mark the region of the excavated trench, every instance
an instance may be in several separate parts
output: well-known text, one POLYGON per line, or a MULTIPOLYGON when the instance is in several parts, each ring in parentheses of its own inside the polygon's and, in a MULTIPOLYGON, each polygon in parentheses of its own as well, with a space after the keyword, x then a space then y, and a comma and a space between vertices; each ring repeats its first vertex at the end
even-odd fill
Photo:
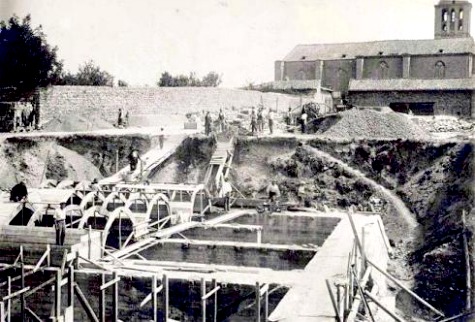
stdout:
MULTIPOLYGON (((474 142, 435 142, 396 140, 335 141, 324 139, 299 140, 294 138, 263 138, 259 139, 238 139, 230 179, 240 192, 247 197, 265 198, 265 189, 271 179, 275 179, 280 186, 283 198, 289 202, 297 202, 297 190, 303 184, 307 192, 304 204, 318 209, 355 207, 360 210, 371 210, 370 198, 382 200, 383 219, 387 233, 394 248, 390 272, 411 287, 420 295, 449 316, 462 312, 465 306, 466 292, 466 276, 461 236, 464 231, 461 220, 462 210, 470 211, 474 201, 474 142)), ((44 174, 48 178, 59 180, 70 178, 77 180, 111 175, 117 169, 127 165, 127 156, 132 148, 145 152, 157 143, 157 137, 140 135, 120 136, 74 136, 32 138, 28 137, 5 139, 0 150, 0 173, 3 177, 1 188, 10 188, 18 179, 11 173, 20 172, 25 174, 24 181, 37 186, 44 174)), ((184 141, 175 154, 149 179, 153 182, 178 182, 197 183, 201 181, 215 145, 214 141, 203 136, 195 136, 184 141)), ((408 316, 429 317, 427 313, 400 292, 397 296, 397 308, 408 316)), ((176 317, 181 320, 185 314, 190 321, 198 310, 192 300, 173 304, 176 317)), ((240 296, 228 295, 239 302, 228 310, 237 310, 246 303, 247 294, 253 291, 245 287, 228 285, 231 294, 238 292, 240 296)), ((140 281, 132 281, 124 287, 134 291, 123 295, 140 299, 140 281)), ((295 259, 288 260, 289 267, 302 268, 310 254, 303 254, 295 259)), ((191 295, 199 292, 192 287, 186 287, 178 281, 171 293, 181 290, 191 295)), ((306 232, 298 242, 320 244, 325 237, 305 238, 306 232)), ((241 224, 264 224, 255 218, 243 216, 241 224)), ((172 250, 182 255, 194 249, 175 245, 172 250)), ((210 260, 202 255, 211 253, 203 248, 190 256, 210 260)), ((271 301, 278 302, 286 292, 285 288, 277 292, 271 301)), ((114 227, 109 237, 112 244, 117 243, 117 232, 114 227)), ((211 236, 230 235, 229 229, 223 228, 211 236)), ((274 243, 279 240, 276 232, 268 235, 274 243)), ((294 227, 299 223, 289 222, 280 226, 294 227)), ((287 237, 299 232, 287 229, 287 237)), ((166 260, 181 260, 170 255, 166 260)), ((190 236, 201 233, 191 230, 190 236)), ((155 260, 158 255, 150 254, 155 260)), ((92 285, 93 281, 83 281, 92 285)))

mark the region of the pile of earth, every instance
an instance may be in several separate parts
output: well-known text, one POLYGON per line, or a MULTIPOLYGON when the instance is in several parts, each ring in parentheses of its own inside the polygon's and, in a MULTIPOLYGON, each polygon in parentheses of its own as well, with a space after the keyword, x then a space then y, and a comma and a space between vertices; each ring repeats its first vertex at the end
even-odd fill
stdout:
POLYGON ((352 109, 336 115, 329 116, 316 121, 309 124, 309 133, 323 134, 324 136, 342 139, 365 138, 392 139, 390 138, 413 139, 424 139, 428 138, 428 134, 420 127, 416 124, 406 115, 393 112, 379 111, 367 109, 352 109))
POLYGON ((91 131, 103 129, 110 129, 114 127, 110 122, 106 121, 99 117, 91 117, 87 118, 83 116, 77 115, 61 115, 56 117, 42 125, 42 127, 45 131, 56 132, 76 132, 91 131))
POLYGON ((31 138, 8 138, 2 144, 0 151, 0 189, 9 189, 18 182, 24 181, 28 187, 36 187, 40 186, 41 182, 46 179, 53 179, 59 181, 67 179, 75 181, 88 180, 102 177, 99 171, 90 161, 78 154, 59 145, 53 141, 32 140, 31 138))

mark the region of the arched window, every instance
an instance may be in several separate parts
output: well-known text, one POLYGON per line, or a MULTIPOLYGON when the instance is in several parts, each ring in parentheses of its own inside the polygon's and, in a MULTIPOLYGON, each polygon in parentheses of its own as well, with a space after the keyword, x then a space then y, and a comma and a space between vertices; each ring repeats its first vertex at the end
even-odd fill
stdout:
POLYGON ((459 14, 459 20, 463 20, 463 15, 464 17, 463 10, 464 9, 460 9, 459 14))
POLYGON ((443 9, 445 10, 442 10, 442 22, 447 22, 448 18, 448 14, 447 10, 443 9))
POLYGON ((445 62, 439 61, 435 63, 435 77, 438 78, 445 78, 445 69, 446 67, 444 63, 445 62))
POLYGON ((383 61, 381 61, 379 65, 379 73, 380 79, 387 79, 389 75, 389 66, 387 62, 383 61))
POLYGON ((443 31, 445 31, 446 33, 447 29, 447 24, 443 24, 443 28, 442 26, 443 31))
POLYGON ((455 22, 455 18, 456 16, 455 11, 453 8, 451 11, 451 22, 455 22))
POLYGON ((463 24, 461 20, 459 23, 458 30, 461 31, 463 30, 463 24))

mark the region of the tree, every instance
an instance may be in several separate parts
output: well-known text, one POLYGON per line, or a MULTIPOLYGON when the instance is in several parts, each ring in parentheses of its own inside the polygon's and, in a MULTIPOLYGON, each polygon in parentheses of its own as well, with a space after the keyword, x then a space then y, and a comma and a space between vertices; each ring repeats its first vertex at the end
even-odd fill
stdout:
POLYGON ((193 71, 189 76, 183 75, 174 76, 167 72, 163 72, 161 76, 159 81, 157 85, 161 87, 184 87, 188 86, 193 87, 217 87, 221 82, 221 76, 215 72, 210 72, 200 80, 193 71))
POLYGON ((220 85, 222 81, 221 76, 215 72, 210 72, 205 76, 203 77, 201 86, 210 87, 216 87, 220 85))
POLYGON ((57 60, 57 47, 51 48, 47 42, 41 26, 34 28, 31 25, 31 17, 28 15, 21 20, 15 15, 6 22, 0 21, 0 88, 13 87, 20 93, 30 93, 39 88, 48 86, 57 83, 62 72, 62 63, 57 60))
POLYGON ((161 76, 158 85, 160 87, 171 87, 175 86, 174 83, 174 79, 172 75, 167 72, 163 72, 161 76))
POLYGON ((75 76, 75 83, 70 85, 91 86, 113 86, 113 76, 106 71, 100 69, 100 67, 96 66, 94 62, 91 60, 84 63, 84 65, 80 66, 78 72, 75 76))
POLYGON ((121 87, 128 87, 128 83, 127 82, 122 80, 118 80, 118 86, 121 87))

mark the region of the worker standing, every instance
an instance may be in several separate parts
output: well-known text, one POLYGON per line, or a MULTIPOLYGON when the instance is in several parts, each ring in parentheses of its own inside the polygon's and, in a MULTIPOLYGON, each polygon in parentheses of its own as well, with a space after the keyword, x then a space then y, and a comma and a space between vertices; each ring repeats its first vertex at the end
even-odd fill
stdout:
POLYGON ((274 179, 267 187, 266 190, 269 200, 269 211, 272 212, 276 211, 280 211, 279 203, 280 191, 279 187, 274 179))
POLYGON ((164 128, 162 127, 159 134, 159 143, 160 149, 164 149, 163 148, 165 136, 164 138, 164 128))
POLYGON ((221 108, 218 115, 218 118, 221 132, 224 132, 225 128, 225 117, 223 112, 221 108))
POLYGON ((122 127, 123 125, 124 120, 123 119, 123 115, 122 108, 119 108, 118 113, 118 118, 117 125, 118 127, 122 127))
POLYGON ((273 111, 269 108, 268 117, 268 123, 269 129, 271 136, 273 133, 274 117, 273 111))
POLYGON ((286 117, 286 121, 287 125, 292 125, 293 121, 292 123, 292 110, 291 106, 289 106, 288 111, 286 117))
POLYGON ((61 201, 59 208, 56 208, 53 216, 55 221, 56 239, 56 245, 64 245, 65 236, 66 230, 65 224, 66 216, 65 211, 64 213, 65 203, 61 201))
POLYGON ((207 137, 211 132, 211 127, 212 121, 209 110, 208 112, 207 110, 205 117, 205 133, 207 137))
POLYGON ((260 107, 257 114, 257 131, 259 132, 263 132, 264 130, 264 122, 263 109, 264 108, 260 107))
POLYGON ((302 110, 301 119, 301 130, 302 134, 306 133, 307 120, 308 116, 305 110, 305 109, 302 110))
POLYGON ((141 160, 137 150, 134 149, 129 155, 128 158, 131 172, 133 172, 137 169, 137 165, 139 161, 140 160, 141 160))
POLYGON ((225 178, 221 189, 221 194, 224 198, 224 208, 225 212, 228 212, 230 209, 230 198, 232 191, 233 190, 231 185, 228 180, 228 178, 225 178))
POLYGON ((253 137, 256 132, 257 132, 257 123, 256 114, 253 106, 251 113, 251 132, 253 137))

